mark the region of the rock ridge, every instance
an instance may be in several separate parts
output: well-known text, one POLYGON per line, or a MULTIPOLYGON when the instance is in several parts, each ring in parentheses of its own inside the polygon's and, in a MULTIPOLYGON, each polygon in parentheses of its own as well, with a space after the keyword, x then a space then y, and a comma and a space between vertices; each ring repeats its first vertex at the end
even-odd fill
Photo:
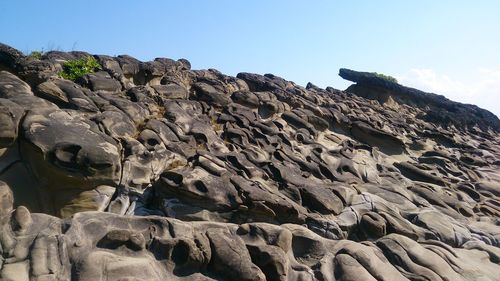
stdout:
POLYGON ((346 90, 369 99, 374 99, 384 103, 388 101, 389 97, 395 100, 399 103, 403 103, 417 107, 422 108, 425 114, 420 117, 425 121, 435 123, 439 123, 446 127, 452 125, 464 129, 472 129, 475 127, 479 127, 484 130, 491 129, 500 132, 500 121, 496 115, 475 105, 461 103, 452 101, 443 96, 418 90, 413 88, 407 87, 380 77, 373 73, 367 72, 360 72, 348 69, 342 68, 338 72, 342 78, 357 83, 346 90))

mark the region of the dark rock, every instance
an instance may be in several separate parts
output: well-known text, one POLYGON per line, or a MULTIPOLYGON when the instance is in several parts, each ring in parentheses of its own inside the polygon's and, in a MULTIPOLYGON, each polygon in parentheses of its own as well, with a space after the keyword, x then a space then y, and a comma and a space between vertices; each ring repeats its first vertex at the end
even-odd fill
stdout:
POLYGON ((183 68, 183 70, 191 70, 191 63, 186 59, 182 59, 184 58, 178 60, 178 62, 180 62, 182 64, 183 68))
POLYGON ((0 181, 0 220, 10 214, 11 210, 12 211, 14 200, 13 194, 8 185, 4 182, 0 181))
POLYGON ((394 163, 394 166, 398 168, 404 176, 408 177, 408 178, 416 181, 420 181, 432 183, 444 186, 445 184, 442 179, 436 176, 430 174, 407 162, 402 162, 398 163, 394 163))
POLYGON ((85 75, 76 81, 93 91, 102 91, 115 92, 120 91, 122 87, 119 81, 114 80, 107 72, 99 71, 94 73, 85 75))
POLYGON ((167 85, 156 85, 152 86, 159 95, 165 98, 172 99, 187 99, 189 95, 188 91, 182 86, 175 84, 169 84, 167 85))
POLYGON ((251 91, 271 91, 277 89, 283 89, 287 87, 286 82, 282 79, 273 75, 262 76, 257 74, 247 73, 238 73, 237 78, 244 80, 249 86, 251 91))
POLYGON ((364 142, 372 146, 379 148, 383 152, 387 154, 399 154, 403 152, 405 145, 401 140, 394 136, 385 132, 369 126, 369 125, 363 122, 357 121, 352 123, 351 124, 351 133, 353 137, 362 142, 364 142))
POLYGON ((390 97, 400 103, 426 108, 425 113, 421 118, 426 121, 436 123, 440 123, 446 126, 453 125, 458 127, 471 129, 475 126, 485 129, 489 127, 497 131, 500 131, 500 120, 492 113, 474 105, 458 103, 450 100, 441 95, 430 93, 407 87, 377 76, 376 74, 367 72, 359 72, 343 68, 339 70, 339 74, 342 78, 358 83, 350 87, 347 91, 351 92, 366 98, 375 99, 384 104, 390 97))
POLYGON ((140 61, 134 58, 127 55, 121 55, 116 58, 122 69, 122 71, 125 76, 132 77, 138 73, 139 71, 139 67, 140 61))
POLYGON ((212 255, 211 266, 214 271, 231 280, 266 280, 265 276, 257 266, 251 262, 250 254, 248 252, 243 241, 240 237, 226 233, 222 230, 208 230, 207 235, 211 245, 212 255))
POLYGON ((241 104, 245 106, 256 108, 259 106, 259 100, 257 96, 254 93, 250 92, 236 92, 231 95, 232 100, 236 103, 241 104))
POLYGON ((7 99, 0 99, 0 148, 7 147, 15 143, 18 136, 19 123, 24 113, 23 108, 7 99))
POLYGON ((5 98, 9 99, 14 98, 19 95, 33 95, 33 94, 29 85, 10 72, 4 71, 0 71, 0 98, 5 98))
POLYGON ((2 68, 7 68, 4 70, 11 70, 15 68, 19 62, 20 60, 24 59, 25 56, 19 51, 7 45, 0 43, 0 66, 1 64, 0 71, 5 69, 2 68))
POLYGON ((224 94, 224 93, 217 90, 217 89, 210 85, 205 83, 200 82, 194 84, 193 87, 199 100, 204 101, 217 106, 222 106, 227 105, 230 101, 229 97, 224 94))

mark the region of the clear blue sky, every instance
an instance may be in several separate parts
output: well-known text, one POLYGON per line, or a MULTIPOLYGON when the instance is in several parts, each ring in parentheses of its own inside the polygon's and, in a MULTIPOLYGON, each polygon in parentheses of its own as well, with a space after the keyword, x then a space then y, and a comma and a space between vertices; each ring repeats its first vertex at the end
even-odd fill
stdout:
POLYGON ((128 54, 143 60, 149 60, 156 57, 185 58, 191 61, 193 68, 215 68, 227 74, 235 75, 239 72, 272 73, 304 85, 309 81, 323 87, 328 86, 343 89, 350 84, 337 76, 338 68, 343 67, 366 71, 374 71, 396 76, 403 84, 443 94, 454 100, 477 104, 500 115, 500 1, 431 0, 411 1, 400 0, 388 1, 239 1, 235 0, 215 1, 89 1, 32 1, 12 0, 3 2, 0 14, 0 41, 25 52, 44 49, 83 50, 93 53, 113 55, 128 54))

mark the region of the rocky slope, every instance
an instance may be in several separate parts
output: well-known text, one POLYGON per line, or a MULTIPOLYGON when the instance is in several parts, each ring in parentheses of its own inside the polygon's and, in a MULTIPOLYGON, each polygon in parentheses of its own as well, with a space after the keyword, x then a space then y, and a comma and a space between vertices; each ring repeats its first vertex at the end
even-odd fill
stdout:
POLYGON ((188 61, 160 58, 143 63, 131 57, 94 55, 104 69, 71 82, 58 76, 64 62, 91 55, 83 52, 48 52, 39 59, 26 56, 6 45, 0 46, 0 280, 380 280, 498 280, 500 269, 500 153, 499 120, 492 114, 474 106, 455 103, 442 97, 383 81, 371 74, 342 70, 340 75, 357 83, 344 92, 331 88, 321 89, 311 84, 304 88, 276 76, 244 73, 231 77, 214 70, 192 70, 188 61))

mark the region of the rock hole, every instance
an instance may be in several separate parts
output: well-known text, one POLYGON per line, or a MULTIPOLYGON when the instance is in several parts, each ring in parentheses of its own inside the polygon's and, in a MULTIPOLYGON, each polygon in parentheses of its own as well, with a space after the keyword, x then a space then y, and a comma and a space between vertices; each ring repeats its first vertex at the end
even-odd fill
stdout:
POLYGON ((186 263, 188 261, 190 249, 188 244, 184 241, 180 240, 174 247, 172 251, 172 261, 177 265, 182 265, 186 263))
POLYGON ((466 217, 472 217, 474 214, 468 210, 464 208, 460 207, 458 209, 459 213, 466 217))
POLYGON ((271 118, 276 111, 275 107, 271 104, 265 104, 260 106, 259 105, 258 112, 259 116, 263 119, 271 118))
POLYGON ((207 143, 208 142, 207 137, 203 134, 199 133, 195 133, 194 136, 195 140, 198 145, 207 143))
POLYGON ((114 165, 111 163, 93 163, 92 162, 91 167, 97 170, 103 170, 111 167, 114 165))
POLYGON ((193 183, 196 189, 201 192, 204 193, 208 192, 208 188, 206 186, 202 181, 198 180, 193 183))
POLYGON ((320 147, 316 147, 312 150, 315 152, 319 154, 321 154, 323 151, 324 150, 320 147))
POLYGON ((67 163, 75 163, 78 152, 80 151, 82 147, 78 145, 74 144, 70 144, 62 143, 64 144, 59 144, 56 146, 54 154, 57 160, 67 163))
POLYGON ((147 140, 147 144, 152 147, 156 146, 157 145, 161 143, 157 140, 153 138, 151 138, 147 140))
POLYGON ((331 180, 336 180, 336 178, 328 168, 321 164, 319 166, 321 174, 325 177, 331 180))
POLYGON ((163 173, 162 177, 165 182, 170 185, 176 186, 180 186, 182 184, 183 180, 183 176, 180 174, 173 172, 167 171, 163 173))

